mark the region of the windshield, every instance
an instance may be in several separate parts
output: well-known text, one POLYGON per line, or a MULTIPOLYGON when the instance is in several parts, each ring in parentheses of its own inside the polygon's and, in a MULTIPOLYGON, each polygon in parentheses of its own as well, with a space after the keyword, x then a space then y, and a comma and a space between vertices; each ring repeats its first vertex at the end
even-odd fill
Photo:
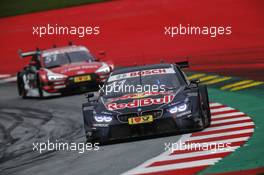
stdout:
POLYGON ((73 52, 68 52, 56 54, 52 54, 48 55, 42 59, 44 59, 44 66, 47 68, 58 67, 66 64, 80 62, 89 62, 93 61, 93 57, 87 52, 83 51, 77 51, 73 52))
POLYGON ((138 74, 137 76, 133 77, 127 77, 128 73, 124 74, 120 74, 114 75, 108 79, 108 81, 105 86, 104 93, 106 95, 119 95, 131 93, 153 92, 163 92, 168 90, 177 89, 181 86, 180 82, 173 68, 166 69, 168 70, 171 69, 170 73, 166 73, 150 75, 146 75, 138 74))

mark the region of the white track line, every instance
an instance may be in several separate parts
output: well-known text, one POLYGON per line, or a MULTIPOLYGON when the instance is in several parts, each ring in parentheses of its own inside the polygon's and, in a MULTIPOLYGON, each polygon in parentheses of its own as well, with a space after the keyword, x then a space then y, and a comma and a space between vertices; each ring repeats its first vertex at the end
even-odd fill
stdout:
POLYGON ((230 113, 216 115, 212 115, 212 118, 219 118, 233 116, 242 115, 245 113, 241 112, 234 112, 230 113))
POLYGON ((211 122, 212 126, 214 124, 226 123, 235 121, 239 121, 251 119, 252 118, 245 116, 247 117, 241 117, 228 119, 222 120, 213 121, 211 122))
POLYGON ((174 160, 186 158, 188 158, 202 156, 215 154, 228 152, 232 152, 236 149, 240 147, 239 146, 230 147, 233 148, 229 150, 227 149, 216 149, 214 153, 213 150, 205 150, 194 152, 183 153, 171 155, 161 160, 158 161, 174 160))
POLYGON ((181 169, 186 168, 197 167, 201 166, 212 165, 219 161, 222 158, 211 158, 213 159, 209 159, 194 161, 190 161, 190 162, 174 164, 159 166, 149 167, 142 169, 136 169, 129 171, 124 174, 126 174, 130 175, 131 174, 139 174, 148 173, 161 172, 165 171, 181 169))
POLYGON ((237 134, 250 133, 254 132, 254 129, 246 129, 242 130, 228 132, 215 134, 204 135, 202 136, 196 136, 190 137, 190 140, 197 140, 211 138, 225 136, 237 134))
POLYGON ((0 74, 0 79, 3 78, 7 78, 11 76, 11 74, 0 74))
POLYGON ((239 118, 246 117, 249 119, 252 119, 250 117, 244 114, 242 115, 237 115, 231 116, 227 116, 227 118, 223 117, 216 118, 212 117, 211 120, 212 122, 211 123, 214 124, 216 123, 212 123, 218 121, 225 121, 226 120, 239 118))
POLYGON ((248 126, 254 126, 254 123, 252 122, 243 122, 245 123, 241 123, 229 125, 222 126, 212 127, 207 128, 204 130, 200 132, 213 131, 219 130, 226 129, 227 129, 239 127, 248 126))
POLYGON ((222 107, 224 108, 212 109, 210 110, 212 114, 213 113, 226 111, 234 110, 234 108, 228 107, 222 107))
POLYGON ((222 104, 218 103, 210 103, 210 105, 209 103, 210 107, 222 106, 222 104))
MULTIPOLYGON (((226 144, 236 142, 244 141, 248 140, 249 136, 245 136, 247 137, 241 137, 230 139, 221 139, 216 141, 208 142, 203 142, 199 144, 206 143, 208 145, 222 144, 226 144)), ((195 140, 190 141, 195 143, 196 140, 195 140)))
POLYGON ((9 82, 15 82, 17 79, 17 77, 9 77, 11 78, 2 79, 0 80, 0 84, 8 83, 9 82))

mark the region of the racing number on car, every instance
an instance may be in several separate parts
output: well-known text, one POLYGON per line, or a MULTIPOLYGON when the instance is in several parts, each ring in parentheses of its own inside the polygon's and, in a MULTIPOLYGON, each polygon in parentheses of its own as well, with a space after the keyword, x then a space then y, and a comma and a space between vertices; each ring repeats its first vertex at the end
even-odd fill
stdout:
POLYGON ((145 123, 153 122, 153 116, 151 115, 144 115, 146 116, 142 116, 130 118, 128 119, 128 123, 131 125, 145 123))

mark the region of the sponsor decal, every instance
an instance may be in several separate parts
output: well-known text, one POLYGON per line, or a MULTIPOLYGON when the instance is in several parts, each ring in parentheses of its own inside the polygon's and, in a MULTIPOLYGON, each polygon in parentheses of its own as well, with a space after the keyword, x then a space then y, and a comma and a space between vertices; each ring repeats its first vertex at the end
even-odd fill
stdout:
POLYGON ((189 110, 182 113, 176 115, 178 116, 175 117, 180 117, 186 115, 191 114, 191 111, 189 110))
POLYGON ((66 73, 71 71, 75 71, 82 70, 85 74, 84 69, 96 69, 99 67, 95 65, 81 65, 83 66, 78 66, 74 67, 66 68, 62 71, 62 73, 66 73))
POLYGON ((114 75, 109 78, 108 82, 115 81, 123 79, 136 77, 143 76, 153 75, 160 74, 164 74, 175 73, 174 69, 172 68, 163 68, 159 69, 154 69, 138 71, 132 72, 121 74, 114 75))
POLYGON ((93 124, 93 127, 109 127, 109 124, 101 124, 95 123, 97 124, 93 124))
POLYGON ((162 74, 166 73, 166 69, 155 69, 151 70, 146 70, 134 72, 129 73, 129 76, 133 77, 142 76, 149 75, 158 74, 162 74))
POLYGON ((78 71, 76 74, 80 75, 85 73, 85 71, 78 71))
POLYGON ((128 118, 128 121, 129 125, 139 124, 144 123, 148 123, 153 122, 153 116, 151 115, 147 115, 143 116, 136 117, 130 118, 128 118))
POLYGON ((162 104, 167 104, 173 101, 175 95, 166 95, 160 98, 151 98, 135 99, 131 102, 125 103, 110 103, 106 104, 106 108, 111 111, 114 110, 116 110, 128 108, 134 108, 148 106, 162 104))

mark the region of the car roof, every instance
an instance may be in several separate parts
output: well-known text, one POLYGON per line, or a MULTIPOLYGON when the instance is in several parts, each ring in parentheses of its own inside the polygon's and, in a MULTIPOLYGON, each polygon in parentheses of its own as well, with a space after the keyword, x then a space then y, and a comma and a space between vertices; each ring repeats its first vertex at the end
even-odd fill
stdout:
POLYGON ((79 51, 85 51, 89 52, 89 51, 86 47, 82 46, 70 45, 72 46, 57 47, 49 49, 43 50, 42 51, 42 56, 48 56, 46 55, 56 54, 68 52, 79 51))
POLYGON ((162 64, 158 64, 146 65, 142 66, 130 67, 120 68, 113 71, 111 75, 123 74, 124 73, 132 72, 144 70, 155 69, 165 68, 169 68, 173 67, 173 64, 163 63, 162 64))

